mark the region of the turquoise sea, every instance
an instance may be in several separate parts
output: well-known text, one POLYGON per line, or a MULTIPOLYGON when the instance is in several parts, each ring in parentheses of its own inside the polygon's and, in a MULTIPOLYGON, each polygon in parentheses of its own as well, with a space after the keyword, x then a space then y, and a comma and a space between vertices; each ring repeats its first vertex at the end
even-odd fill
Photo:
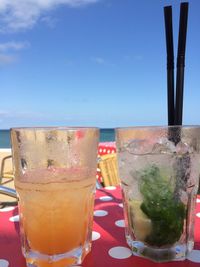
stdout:
MULTIPOLYGON (((115 136, 114 129, 110 128, 106 128, 104 129, 100 129, 100 142, 111 142, 115 140, 115 136)), ((0 130, 0 148, 10 148, 10 131, 8 130, 0 130)))

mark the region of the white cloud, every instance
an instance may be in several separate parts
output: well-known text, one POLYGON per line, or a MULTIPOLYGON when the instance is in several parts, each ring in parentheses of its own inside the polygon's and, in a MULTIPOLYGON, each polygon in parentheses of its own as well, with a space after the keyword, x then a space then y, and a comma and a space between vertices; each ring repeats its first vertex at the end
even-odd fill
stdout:
POLYGON ((21 42, 9 41, 11 42, 1 43, 0 44, 0 52, 4 52, 10 50, 14 50, 16 51, 21 50, 25 48, 29 47, 29 43, 27 42, 21 42))
POLYGON ((141 55, 135 55, 134 59, 137 61, 139 61, 143 60, 143 56, 141 55))
POLYGON ((35 118, 37 119, 42 118, 46 118, 44 114, 39 112, 23 111, 13 110, 7 109, 9 110, 0 110, 0 117, 3 119, 17 119, 15 120, 22 119, 31 119, 35 118))
POLYGON ((96 63, 99 64, 105 64, 106 63, 105 59, 104 59, 101 57, 92 57, 91 60, 96 63))
POLYGON ((9 113, 7 110, 0 110, 0 116, 7 116, 9 113))
POLYGON ((126 55, 122 58, 126 61, 132 62, 135 61, 142 61, 143 59, 143 55, 137 54, 135 55, 126 55))
POLYGON ((0 66, 7 65, 11 64, 17 61, 17 56, 14 55, 0 54, 0 66))
POLYGON ((37 22, 39 18, 46 14, 50 10, 59 6, 60 5, 66 5, 70 7, 77 7, 98 2, 99 0, 0 0, 0 31, 3 32, 23 30, 33 27, 37 22))
POLYGON ((53 18, 50 16, 45 16, 41 18, 41 21, 45 23, 48 27, 53 29, 53 27, 54 29, 58 20, 54 18, 53 18))
POLYGON ((116 64, 109 61, 110 60, 105 59, 102 57, 96 56, 98 57, 91 57, 90 60, 94 63, 102 66, 111 67, 115 67, 116 65, 116 64))

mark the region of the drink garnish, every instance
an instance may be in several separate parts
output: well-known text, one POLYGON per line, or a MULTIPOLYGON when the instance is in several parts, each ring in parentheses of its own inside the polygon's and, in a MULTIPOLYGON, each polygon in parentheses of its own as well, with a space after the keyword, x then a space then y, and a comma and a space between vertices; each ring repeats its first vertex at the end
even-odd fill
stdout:
POLYGON ((186 210, 184 205, 179 199, 175 198, 175 188, 171 181, 164 172, 162 172, 156 165, 151 165, 151 166, 141 171, 136 174, 138 177, 140 182, 139 187, 141 193, 143 197, 143 200, 140 206, 142 211, 151 221, 152 225, 152 229, 150 234, 145 237, 145 242, 153 246, 165 246, 173 244, 180 239, 182 233, 184 228, 184 220, 186 216, 186 210))

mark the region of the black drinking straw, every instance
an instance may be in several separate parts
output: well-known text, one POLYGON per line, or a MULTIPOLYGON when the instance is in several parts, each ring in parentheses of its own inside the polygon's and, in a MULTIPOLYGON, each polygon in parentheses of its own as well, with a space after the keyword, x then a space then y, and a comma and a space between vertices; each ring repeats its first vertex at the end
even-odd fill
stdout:
MULTIPOLYGON (((176 86, 176 99, 174 102, 174 81, 173 48, 173 43, 172 20, 172 10, 171 6, 164 8, 165 22, 166 37, 167 55, 167 75, 168 101, 168 125, 175 125, 175 127, 168 127, 168 139, 172 141, 176 146, 181 140, 181 127, 178 126, 183 124, 182 123, 183 98, 184 80, 185 53, 186 41, 187 24, 188 10, 188 3, 181 3, 180 11, 179 32, 178 46, 177 61, 176 86), (174 109, 174 112, 171 111, 174 109), (175 102, 175 109, 174 107, 175 102)), ((186 154, 181 157, 177 157, 176 164, 176 185, 175 192, 179 192, 181 184, 184 190, 186 190, 185 185, 187 185, 188 180, 190 177, 190 172, 187 171, 190 170, 191 159, 189 154, 186 154)))
POLYGON ((172 16, 172 7, 170 6, 165 6, 164 9, 165 26, 166 40, 167 60, 167 82, 168 102, 168 125, 174 125, 174 111, 175 113, 174 104, 174 58, 173 39, 173 35, 172 16))
POLYGON ((188 2, 183 2, 185 3, 181 3, 180 10, 179 32, 178 45, 177 62, 176 85, 176 100, 174 100, 174 59, 173 38, 172 15, 172 7, 168 6, 164 7, 165 26, 166 38, 167 62, 167 79, 168 101, 168 125, 182 125, 183 103, 184 79, 185 56, 186 40, 187 27, 188 13, 188 6, 189 6, 188 2))
POLYGON ((179 30, 178 48, 177 63, 176 85, 176 96, 175 117, 175 125, 182 125, 183 102, 184 79, 185 56, 186 40, 187 29, 188 13, 188 4, 186 1, 185 3, 181 3, 180 13, 179 30))

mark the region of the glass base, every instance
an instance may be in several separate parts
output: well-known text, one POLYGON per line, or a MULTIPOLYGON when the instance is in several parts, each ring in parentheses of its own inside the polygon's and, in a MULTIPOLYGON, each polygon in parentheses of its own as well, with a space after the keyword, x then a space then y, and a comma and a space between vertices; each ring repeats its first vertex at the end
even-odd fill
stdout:
POLYGON ((157 248, 148 246, 142 242, 138 241, 134 241, 129 238, 127 238, 127 242, 130 247, 132 250, 133 255, 141 257, 147 258, 155 262, 161 262, 178 261, 182 261, 186 259, 187 246, 184 244, 175 244, 174 246, 166 248, 157 248))
POLYGON ((89 242, 87 245, 83 247, 79 247, 68 252, 62 254, 50 255, 43 254, 36 251, 23 252, 24 256, 25 256, 26 260, 27 267, 65 267, 72 266, 77 264, 81 264, 86 255, 90 252, 91 248, 91 244, 89 242))

